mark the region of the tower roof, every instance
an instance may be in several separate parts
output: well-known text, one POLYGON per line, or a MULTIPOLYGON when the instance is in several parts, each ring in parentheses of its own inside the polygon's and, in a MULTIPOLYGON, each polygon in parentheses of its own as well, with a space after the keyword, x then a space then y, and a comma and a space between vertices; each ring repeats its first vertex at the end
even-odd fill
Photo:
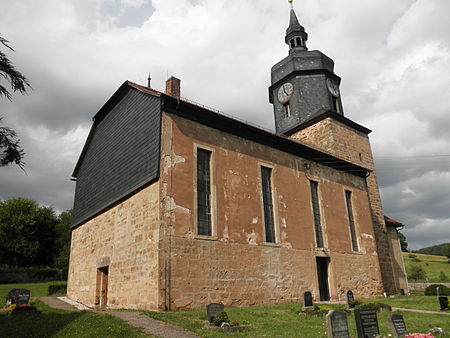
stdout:
POLYGON ((294 32, 305 32, 305 28, 301 25, 300 24, 297 17, 295 12, 293 8, 291 8, 290 13, 290 21, 289 26, 286 31, 286 35, 288 35, 294 32))

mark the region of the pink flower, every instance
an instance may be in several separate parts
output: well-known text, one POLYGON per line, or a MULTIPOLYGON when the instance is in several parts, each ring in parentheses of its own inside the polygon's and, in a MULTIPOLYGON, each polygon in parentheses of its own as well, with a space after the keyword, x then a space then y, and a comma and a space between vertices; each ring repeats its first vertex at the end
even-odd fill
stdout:
POLYGON ((413 333, 411 334, 407 334, 406 333, 405 338, 434 338, 434 337, 431 333, 425 334, 417 333, 413 333))

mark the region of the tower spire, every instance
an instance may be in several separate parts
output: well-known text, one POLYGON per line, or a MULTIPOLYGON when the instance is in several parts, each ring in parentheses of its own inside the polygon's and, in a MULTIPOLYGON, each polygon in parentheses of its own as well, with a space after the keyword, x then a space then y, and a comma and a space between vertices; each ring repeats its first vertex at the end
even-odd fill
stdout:
POLYGON ((308 34, 306 33, 305 29, 299 22, 293 7, 293 0, 288 0, 290 4, 290 19, 289 26, 286 31, 285 41, 289 46, 290 51, 294 49, 298 49, 307 50, 306 43, 308 38, 308 34))

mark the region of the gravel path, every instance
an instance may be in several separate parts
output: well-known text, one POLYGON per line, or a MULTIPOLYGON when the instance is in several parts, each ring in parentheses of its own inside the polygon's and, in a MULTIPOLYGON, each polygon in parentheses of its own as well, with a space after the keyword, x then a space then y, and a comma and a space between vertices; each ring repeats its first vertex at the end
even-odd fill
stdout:
POLYGON ((392 307, 392 310, 395 311, 404 311, 421 313, 432 314, 450 315, 450 312, 438 311, 433 311, 414 309, 400 308, 392 307))

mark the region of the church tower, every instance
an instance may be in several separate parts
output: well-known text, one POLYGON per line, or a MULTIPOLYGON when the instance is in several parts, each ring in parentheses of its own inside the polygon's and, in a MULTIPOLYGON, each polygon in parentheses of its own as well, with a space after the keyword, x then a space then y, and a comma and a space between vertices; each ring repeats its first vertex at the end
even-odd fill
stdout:
POLYGON ((372 131, 344 116, 339 87, 341 78, 334 73, 334 61, 319 51, 309 51, 306 44, 308 37, 304 27, 300 24, 292 5, 292 0, 288 0, 291 4, 289 26, 286 31, 285 41, 289 47, 289 55, 281 61, 274 65, 271 70, 271 85, 269 89, 269 99, 274 108, 276 132, 298 142, 308 145, 365 168, 371 173, 366 179, 367 188, 371 209, 371 214, 380 269, 384 289, 387 294, 395 294, 408 289, 407 281, 397 236, 397 230, 385 223, 384 217, 370 142, 368 134, 372 131))
POLYGON ((339 89, 341 78, 334 73, 334 63, 332 59, 319 51, 309 51, 306 44, 308 36, 303 26, 299 22, 291 2, 290 19, 289 26, 286 31, 285 41, 289 48, 289 55, 281 61, 274 65, 271 70, 271 85, 269 89, 269 99, 274 108, 276 130, 277 134, 283 134, 325 112, 330 110, 343 115, 343 111, 339 89))

